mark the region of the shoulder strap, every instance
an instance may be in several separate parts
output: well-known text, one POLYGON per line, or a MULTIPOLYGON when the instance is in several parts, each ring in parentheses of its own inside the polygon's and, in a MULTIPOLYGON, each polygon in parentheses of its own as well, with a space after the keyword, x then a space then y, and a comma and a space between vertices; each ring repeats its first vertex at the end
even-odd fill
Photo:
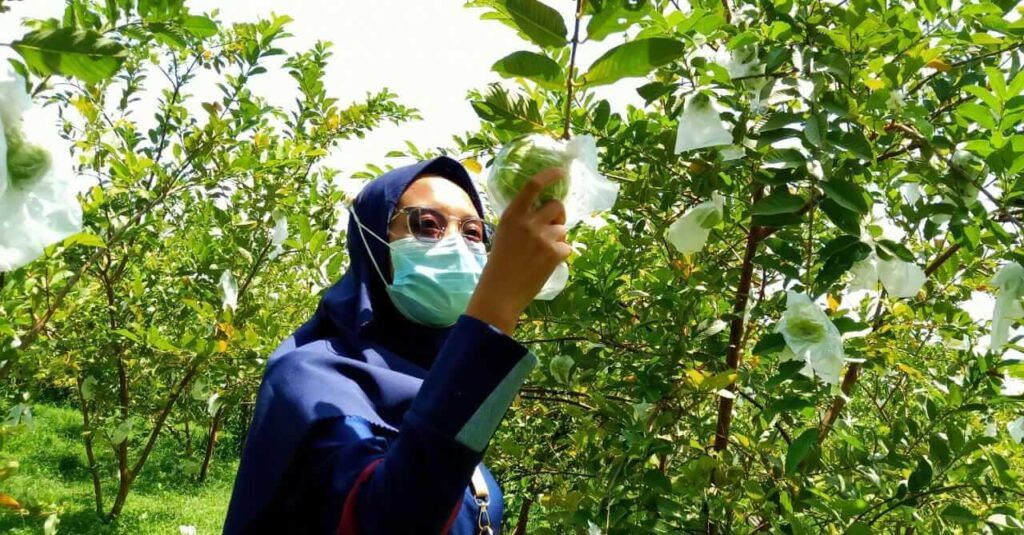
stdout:
POLYGON ((486 480, 483 475, 479 463, 475 468, 471 480, 471 485, 474 496, 479 499, 489 499, 489 489, 486 480))

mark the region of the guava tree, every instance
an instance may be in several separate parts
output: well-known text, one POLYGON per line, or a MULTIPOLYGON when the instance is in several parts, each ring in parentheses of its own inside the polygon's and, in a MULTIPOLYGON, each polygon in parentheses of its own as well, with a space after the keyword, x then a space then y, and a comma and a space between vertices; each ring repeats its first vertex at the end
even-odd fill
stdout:
MULTIPOLYGON (((181 472, 150 477, 205 476, 219 427, 230 417, 244 430, 248 418, 236 409, 253 398, 267 355, 315 306, 318 291, 340 276, 346 259, 338 235, 342 190, 334 183, 334 172, 317 165, 337 141, 361 135, 384 121, 400 122, 416 116, 385 89, 345 108, 329 95, 322 80, 330 46, 323 42, 306 51, 291 54, 280 48, 288 18, 279 16, 223 27, 213 14, 192 14, 181 0, 96 2, 72 0, 61 19, 30 21, 30 32, 9 44, 23 59, 12 64, 33 83, 33 99, 58 109, 61 133, 72 145, 74 187, 81 188, 81 232, 47 246, 41 258, 0 274, 0 372, 8 402, 43 391, 69 398, 82 412, 84 450, 92 480, 97 514, 113 519, 120 514, 155 445, 169 430, 183 442, 181 472), (295 96, 285 108, 271 104, 255 88, 270 68, 289 74, 295 96)), ((30 235, 38 229, 26 224, 20 231, 30 235)))
POLYGON ((1017 532, 1023 525, 1021 363, 1003 358, 1015 345, 1006 333, 1021 313, 1020 236, 1024 162, 1024 24, 1014 2, 891 2, 577 1, 573 20, 538 0, 475 0, 466 4, 521 35, 525 49, 495 60, 494 70, 511 81, 472 92, 472 104, 484 123, 456 140, 459 149, 486 165, 502 144, 529 132, 565 138, 590 133, 599 139, 602 172, 623 187, 612 214, 572 231, 571 283, 558 298, 530 309, 521 336, 549 365, 546 373, 534 374, 489 452, 510 497, 508 527, 518 533, 745 532, 822 533, 1017 532), (592 89, 623 80, 632 80, 646 105, 617 112, 592 89), (964 304, 981 293, 997 296, 993 322, 974 320, 964 304), (592 45, 608 50, 590 65, 577 62, 577 51, 592 45))

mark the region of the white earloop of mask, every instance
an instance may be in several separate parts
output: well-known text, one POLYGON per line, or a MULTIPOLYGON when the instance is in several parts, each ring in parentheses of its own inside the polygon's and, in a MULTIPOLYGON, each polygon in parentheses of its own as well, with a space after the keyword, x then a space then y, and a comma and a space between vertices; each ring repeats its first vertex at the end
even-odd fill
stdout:
POLYGON ((383 282, 388 285, 388 279, 384 276, 382 271, 377 263, 365 237, 364 230, 380 241, 386 246, 390 248, 390 244, 362 224, 356 212, 355 207, 350 205, 347 208, 360 229, 359 233, 367 253, 383 282))

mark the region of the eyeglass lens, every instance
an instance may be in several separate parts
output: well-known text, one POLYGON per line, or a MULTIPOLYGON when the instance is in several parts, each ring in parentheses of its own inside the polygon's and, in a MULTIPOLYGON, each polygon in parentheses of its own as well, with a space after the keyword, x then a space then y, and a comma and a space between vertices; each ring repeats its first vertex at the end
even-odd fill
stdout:
MULTIPOLYGON (((434 241, 439 240, 444 236, 449 220, 445 215, 438 211, 428 208, 409 208, 408 213, 409 230, 415 237, 434 241)), ((468 241, 476 243, 489 243, 490 234, 484 221, 476 218, 461 220, 461 233, 468 241)))

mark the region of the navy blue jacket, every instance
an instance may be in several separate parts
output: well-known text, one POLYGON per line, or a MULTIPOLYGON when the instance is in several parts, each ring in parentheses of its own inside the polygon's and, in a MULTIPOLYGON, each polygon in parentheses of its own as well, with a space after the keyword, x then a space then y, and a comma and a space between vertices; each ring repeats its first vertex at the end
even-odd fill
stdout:
MULTIPOLYGON (((407 321, 391 304, 369 255, 387 272, 390 260, 386 246, 373 238, 362 241, 354 218, 349 221, 347 241, 350 265, 345 275, 325 293, 314 316, 276 349, 267 362, 223 533, 428 533, 475 534, 479 509, 467 486, 475 467, 481 463, 489 441, 537 358, 526 348, 491 325, 463 314, 452 328, 434 329, 407 321)), ((424 173, 449 178, 469 193, 479 213, 483 213, 480 199, 466 171, 456 160, 440 157, 390 171, 367 184, 352 205, 364 225, 379 236, 387 236, 386 228, 399 198, 413 180, 424 173)), ((497 532, 504 514, 501 491, 487 467, 481 467, 492 497, 488 515, 497 532)))

